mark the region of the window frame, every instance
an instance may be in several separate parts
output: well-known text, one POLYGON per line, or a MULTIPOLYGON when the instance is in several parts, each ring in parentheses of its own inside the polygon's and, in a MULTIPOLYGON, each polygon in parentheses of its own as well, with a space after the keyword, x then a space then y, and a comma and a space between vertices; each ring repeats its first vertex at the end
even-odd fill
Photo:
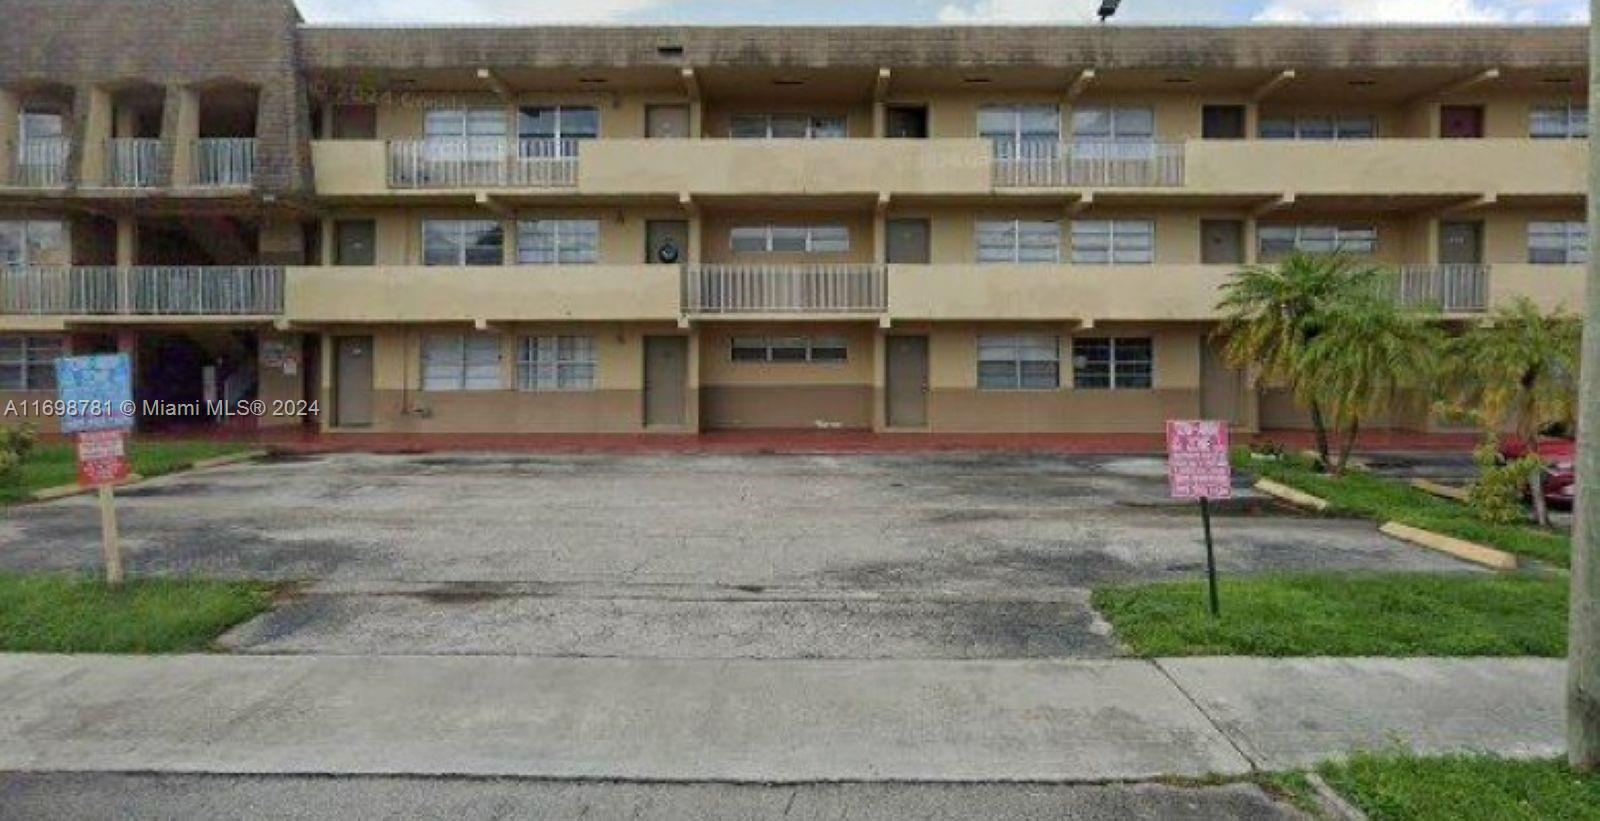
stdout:
POLYGON ((1156 348, 1153 337, 1117 337, 1086 336, 1072 338, 1073 389, 1088 391, 1148 391, 1156 389, 1156 348), (1099 345, 1105 345, 1106 358, 1103 362, 1105 384, 1086 384, 1087 380, 1100 378, 1100 373, 1086 373, 1092 362, 1087 354, 1080 351, 1080 345, 1099 345), (1124 346, 1147 349, 1150 355, 1143 359, 1125 359, 1122 353, 1124 346), (1125 384, 1123 370, 1136 365, 1144 366, 1132 372, 1130 378, 1138 379, 1138 383, 1125 384))
POLYGON ((10 261, 0 258, 0 267, 23 267, 43 265, 69 264, 67 260, 71 246, 68 223, 64 220, 40 219, 0 219, 0 232, 9 227, 14 228, 18 258, 10 261), (56 244, 48 246, 34 241, 37 232, 47 225, 53 233, 56 244), (48 255, 52 250, 62 257, 61 262, 47 262, 35 258, 36 253, 48 255))
POLYGON ((517 220, 517 236, 516 259, 518 265, 535 266, 598 265, 600 260, 601 236, 601 220, 589 218, 537 218, 517 220), (548 259, 529 259, 535 249, 530 248, 527 242, 536 235, 540 225, 552 226, 548 259), (564 241, 573 235, 579 238, 592 237, 592 243, 587 246, 564 247, 564 241), (571 259, 564 258, 567 251, 587 251, 587 256, 571 259))
MULTIPOLYGON (((1050 157, 1057 156, 1065 137, 1065 119, 1061 105, 1051 104, 993 103, 980 105, 977 110, 975 127, 979 138, 989 140, 994 154, 1001 159, 1021 158, 1026 154, 1042 153, 1050 157), (1025 117, 1029 112, 1036 114, 1048 112, 1054 124, 1054 131, 1032 131, 1025 127, 1025 117), (985 116, 1005 115, 1009 120, 1009 127, 1004 132, 996 130, 985 130, 985 116), (1043 152, 1025 152, 1021 146, 1033 144, 1050 146, 1043 152)), ((1029 155, 1029 159, 1041 159, 1029 155)))
MULTIPOLYGON (((1527 224, 1526 234, 1527 258, 1529 264, 1540 265, 1574 265, 1587 264, 1590 252, 1587 222, 1582 220, 1530 220, 1527 224), (1552 236, 1559 234, 1563 243, 1559 246, 1560 258, 1541 259, 1536 255, 1538 249, 1535 244, 1536 229, 1541 226, 1559 226, 1559 231, 1547 232, 1552 236)), ((1549 250, 1554 250, 1556 246, 1551 246, 1549 250)))
POLYGON ((518 337, 515 379, 515 389, 520 392, 541 393, 573 393, 592 392, 598 389, 599 361, 598 347, 595 336, 580 334, 540 335, 523 335, 518 337), (572 371, 586 372, 586 377, 569 383, 566 374, 572 371), (551 381, 544 380, 547 373, 551 381))
POLYGON ((31 392, 55 391, 57 387, 55 369, 57 360, 66 354, 66 337, 38 334, 2 334, 0 338, 0 391, 31 392), (6 343, 12 341, 17 343, 15 358, 11 358, 6 343), (36 369, 45 375, 38 385, 34 384, 33 373, 36 369), (7 381, 7 372, 14 369, 16 378, 15 382, 7 381))
POLYGON ((849 225, 836 224, 794 225, 768 223, 760 225, 736 225, 729 229, 729 250, 734 253, 745 254, 795 254, 818 255, 849 254, 854 244, 849 225), (777 249, 776 233, 802 231, 804 247, 792 249, 777 249), (843 237, 843 247, 818 249, 818 231, 840 232, 843 237), (739 247, 739 234, 751 232, 762 232, 762 248, 756 249, 739 247))
POLYGON ((1291 141, 1355 141, 1377 139, 1381 136, 1380 124, 1377 115, 1332 114, 1318 115, 1302 115, 1275 117, 1264 117, 1259 120, 1257 128, 1257 138, 1264 140, 1291 141), (1369 127, 1365 134, 1346 134, 1343 127, 1354 122, 1363 122, 1369 127), (1308 123, 1319 123, 1327 125, 1326 136, 1305 134, 1308 123), (1269 127, 1277 124, 1287 124, 1289 130, 1284 133, 1268 133, 1269 127))
POLYGON ((1059 391, 1062 385, 1061 339, 1060 335, 1038 334, 981 334, 976 338, 975 361, 976 388, 981 392, 1027 392, 1031 393, 1059 391), (1029 377, 1026 373, 1026 363, 1053 363, 1053 379, 1051 384, 1029 384, 1029 377), (993 375, 985 375, 985 365, 1009 365, 1010 373, 1004 384, 993 384, 993 375), (1053 352, 1053 358, 1031 359, 1023 355, 1028 350, 1053 352), (1004 358, 997 357, 985 358, 986 352, 1009 349, 1011 356, 1004 358), (1038 344, 1048 340, 1048 345, 1038 344))
POLYGON ((1347 253, 1359 257, 1373 257, 1381 250, 1381 232, 1376 224, 1336 223, 1273 223, 1256 226, 1256 248, 1257 258, 1264 262, 1280 260, 1294 253, 1315 255, 1320 254, 1347 253), (1288 250, 1268 252, 1267 245, 1270 237, 1284 231, 1292 232, 1292 243, 1288 250), (1329 232, 1331 247, 1327 250, 1313 250, 1307 247, 1308 243, 1317 240, 1307 240, 1307 232, 1329 232), (1352 234, 1371 235, 1370 247, 1365 250, 1350 250, 1346 236, 1352 234))
POLYGON ((421 363, 420 378, 420 392, 425 393, 480 393, 502 391, 506 389, 504 338, 498 334, 482 332, 471 332, 459 333, 423 333, 419 349, 421 363), (481 384, 474 385, 471 373, 474 367, 485 368, 484 362, 473 363, 473 341, 481 343, 493 342, 495 357, 495 380, 493 385, 481 384), (437 340, 454 340, 458 345, 458 362, 439 361, 430 355, 430 344, 437 340), (451 385, 440 385, 431 382, 430 365, 437 367, 451 367, 457 369, 451 385))
POLYGON ((1126 105, 1092 105, 1074 107, 1071 111, 1070 132, 1073 145, 1091 144, 1144 145, 1156 143, 1158 130, 1155 106, 1126 105), (1105 135, 1080 131, 1080 116, 1101 115, 1106 123, 1105 135), (1147 118, 1149 125, 1148 133, 1140 131, 1125 132, 1121 122, 1136 113, 1147 118))
MULTIPOLYGON (((1062 260, 1062 220, 998 219, 979 219, 974 222, 974 258, 978 264, 1006 264, 1015 265, 1060 264, 1062 260), (1030 247, 1047 247, 1043 245, 1031 246, 1023 242, 1024 226, 1038 227, 1047 225, 1053 226, 1054 250, 1053 256, 1047 259, 1023 259, 1023 249, 1030 247), (995 245, 985 245, 984 236, 994 236, 1002 233, 1010 237, 1010 254, 1004 258, 986 256, 986 249, 992 250, 1001 246, 995 245)), ((1041 230, 1035 236, 1044 235, 1041 230)))
POLYGON ((741 140, 766 140, 789 139, 817 140, 846 139, 850 137, 850 118, 848 114, 823 114, 792 112, 738 112, 730 115, 728 125, 728 139, 741 140), (802 136, 779 136, 775 134, 774 123, 782 119, 805 119, 805 130, 802 136), (763 132, 759 135, 737 133, 739 120, 750 121, 761 120, 763 132), (837 133, 832 133, 832 126, 837 126, 837 133))
POLYGON ((1124 219, 1073 219, 1070 226, 1071 260, 1072 265, 1151 265, 1156 262, 1157 232, 1156 220, 1148 218, 1128 218, 1124 219), (1080 248, 1079 238, 1090 234, 1085 228, 1104 224, 1106 231, 1094 233, 1105 237, 1104 261, 1080 258, 1080 250, 1086 253, 1094 249, 1080 248), (1139 258, 1124 259, 1128 253, 1142 249, 1120 248, 1119 237, 1142 236, 1149 238, 1139 258), (1137 230, 1133 230, 1133 226, 1143 226, 1137 230))
POLYGON ((1530 139, 1545 140, 1565 140, 1588 139, 1590 135, 1589 109, 1586 104, 1568 101, 1556 104, 1537 104, 1530 106, 1528 132, 1530 139), (1559 112, 1561 124, 1559 132, 1540 133, 1537 128, 1541 112, 1559 112))
POLYGON ((807 335, 803 336, 734 336, 729 338, 728 361, 736 365, 794 365, 843 366, 850 362, 849 339, 841 336, 807 335), (801 351, 801 356, 778 357, 773 353, 778 350, 801 351), (739 350, 763 352, 759 358, 739 357, 739 350), (841 351, 841 356, 817 356, 819 351, 841 351))
POLYGON ((443 218, 425 218, 421 220, 422 262, 423 267, 492 267, 505 265, 505 224, 498 220, 443 218), (470 256, 468 252, 467 231, 469 225, 492 226, 499 231, 499 254, 495 262, 469 262, 470 256), (452 225, 456 227, 453 240, 456 251, 454 262, 430 262, 429 237, 429 225, 452 225))

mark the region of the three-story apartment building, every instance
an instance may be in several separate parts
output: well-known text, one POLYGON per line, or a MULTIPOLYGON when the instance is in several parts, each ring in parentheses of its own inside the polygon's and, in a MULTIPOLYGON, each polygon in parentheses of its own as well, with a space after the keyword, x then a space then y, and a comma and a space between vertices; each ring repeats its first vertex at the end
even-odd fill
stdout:
MULTIPOLYGON (((1222 417, 1245 429, 1301 427, 1304 414, 1285 396, 1227 367, 1216 335, 1219 288, 1237 268, 1299 250, 1361 253, 1397 271, 1394 299, 1435 306, 1460 323, 1517 294, 1578 311, 1584 303, 1587 55, 1583 28, 1301 28, 977 27, 945 28, 359 28, 304 25, 289 0, 8 0, 0 44, 0 401, 49 395, 55 356, 121 349, 134 356, 139 399, 316 402, 308 423, 333 432, 617 432, 808 427, 937 432, 1157 431, 1168 417, 1222 417)), ((1388 424, 1424 430, 1434 425, 1421 402, 1388 424)), ((267 415, 254 425, 306 425, 295 414, 267 415)), ((187 424, 231 424, 199 414, 187 424)))

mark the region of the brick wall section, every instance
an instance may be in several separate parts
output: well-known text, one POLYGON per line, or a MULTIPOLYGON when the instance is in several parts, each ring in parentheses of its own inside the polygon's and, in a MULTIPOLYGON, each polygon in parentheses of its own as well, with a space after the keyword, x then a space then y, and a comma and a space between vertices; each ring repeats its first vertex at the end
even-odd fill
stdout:
MULTIPOLYGON (((140 83, 166 88, 225 83, 246 84, 260 90, 258 190, 283 196, 310 192, 309 112, 304 83, 298 69, 298 12, 291 0, 0 0, 0 87, 19 88, 40 83, 74 88, 77 134, 82 134, 90 87, 140 83)), ((73 169, 83 149, 75 145, 73 169)))
POLYGON ((1257 69, 1367 67, 1507 68, 1587 65, 1586 29, 1579 27, 1208 28, 1115 26, 1055 27, 720 27, 678 27, 364 28, 307 26, 301 32, 302 54, 306 70, 450 68, 579 65, 599 68, 681 64, 700 66, 891 67, 947 67, 968 64, 1020 67, 1052 67, 1257 69), (661 45, 682 45, 682 58, 659 54, 661 45))

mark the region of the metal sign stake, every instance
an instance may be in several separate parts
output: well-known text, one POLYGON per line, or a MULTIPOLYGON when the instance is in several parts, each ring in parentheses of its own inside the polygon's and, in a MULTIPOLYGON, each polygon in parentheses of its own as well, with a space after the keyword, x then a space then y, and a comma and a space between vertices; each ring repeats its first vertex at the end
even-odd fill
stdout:
POLYGON ((107 585, 115 587, 123 584, 124 576, 113 489, 110 484, 103 484, 99 487, 98 494, 101 517, 103 549, 105 562, 107 585))
POLYGON ((1208 573, 1210 611, 1213 618, 1220 618, 1220 606, 1218 586, 1218 577, 1212 531, 1209 498, 1202 496, 1199 500, 1204 533, 1208 573))

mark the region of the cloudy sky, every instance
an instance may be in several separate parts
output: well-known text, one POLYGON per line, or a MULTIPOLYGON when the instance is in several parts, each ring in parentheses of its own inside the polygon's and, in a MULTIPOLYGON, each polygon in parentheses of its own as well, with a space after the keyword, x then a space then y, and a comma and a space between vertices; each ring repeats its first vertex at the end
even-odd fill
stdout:
MULTIPOLYGON (((297 0, 304 15, 311 22, 500 22, 578 22, 649 23, 915 23, 1077 22, 1091 19, 1099 0, 297 0)), ((1239 23, 1246 22, 1571 22, 1587 20, 1588 0, 1125 0, 1118 19, 1133 22, 1239 23)))

